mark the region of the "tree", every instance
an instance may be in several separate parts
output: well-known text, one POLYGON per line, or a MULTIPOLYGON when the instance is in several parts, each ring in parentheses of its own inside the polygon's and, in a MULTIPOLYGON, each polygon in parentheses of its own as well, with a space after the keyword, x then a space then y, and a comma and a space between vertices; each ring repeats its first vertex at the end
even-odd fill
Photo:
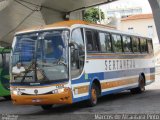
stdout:
MULTIPOLYGON (((95 23, 100 22, 99 15, 99 9, 97 8, 91 8, 87 10, 84 12, 84 20, 88 22, 95 23)), ((101 9, 100 8, 101 20, 104 20, 105 19, 104 12, 103 13, 101 9)))

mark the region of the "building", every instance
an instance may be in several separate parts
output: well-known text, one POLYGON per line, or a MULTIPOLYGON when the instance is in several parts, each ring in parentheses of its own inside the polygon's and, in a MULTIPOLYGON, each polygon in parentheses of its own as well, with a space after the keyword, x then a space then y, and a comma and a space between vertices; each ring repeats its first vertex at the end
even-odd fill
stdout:
POLYGON ((129 17, 127 16, 133 15, 142 14, 142 8, 140 7, 122 7, 124 6, 117 7, 119 6, 115 7, 110 7, 112 6, 108 7, 106 11, 104 11, 105 15, 105 20, 104 20, 100 23, 105 24, 107 24, 112 25, 116 27, 117 25, 118 23, 119 25, 119 20, 122 18, 129 17))
POLYGON ((122 18, 120 23, 117 27, 117 29, 124 31, 126 31, 139 34, 144 36, 151 37, 154 41, 154 43, 157 43, 158 42, 158 38, 156 29, 154 21, 153 16, 152 14, 140 14, 138 15, 134 15, 124 18, 122 18))
POLYGON ((108 14, 105 16, 110 17, 114 17, 118 14, 119 15, 123 18, 127 17, 131 15, 141 14, 142 12, 142 8, 140 7, 133 7, 135 8, 131 7, 133 8, 121 8, 111 9, 107 10, 106 14, 108 14))
POLYGON ((103 5, 99 8, 101 8, 105 15, 105 20, 104 20, 100 23, 104 24, 108 24, 112 25, 116 27, 119 22, 120 18, 124 18, 129 16, 132 15, 142 14, 144 11, 143 5, 142 7, 140 4, 136 4, 132 1, 127 0, 127 3, 126 0, 119 0, 121 1, 117 1, 112 3, 112 2, 106 5, 103 5))
POLYGON ((158 37, 155 24, 153 17, 153 15, 151 14, 141 14, 137 15, 133 15, 125 18, 122 18, 120 23, 118 24, 117 29, 123 31, 125 31, 138 34, 144 36, 151 37, 153 39, 153 43, 156 59, 156 65, 159 65, 160 67, 160 49, 158 37))

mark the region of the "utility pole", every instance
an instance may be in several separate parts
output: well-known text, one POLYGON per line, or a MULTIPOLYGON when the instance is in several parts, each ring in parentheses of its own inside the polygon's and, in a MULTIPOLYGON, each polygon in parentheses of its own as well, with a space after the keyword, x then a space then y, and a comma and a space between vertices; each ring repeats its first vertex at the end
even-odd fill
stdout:
POLYGON ((102 20, 101 17, 101 10, 99 6, 98 7, 99 13, 99 17, 100 25, 102 20))

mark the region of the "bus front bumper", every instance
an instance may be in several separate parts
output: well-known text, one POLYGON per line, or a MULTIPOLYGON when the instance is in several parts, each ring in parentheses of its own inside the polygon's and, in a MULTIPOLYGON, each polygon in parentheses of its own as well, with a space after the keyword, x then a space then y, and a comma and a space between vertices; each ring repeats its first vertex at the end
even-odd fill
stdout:
POLYGON ((11 94, 11 96, 13 104, 22 105, 43 105, 47 104, 45 105, 50 104, 71 104, 72 102, 72 93, 70 89, 66 89, 68 90, 63 91, 65 92, 53 94, 36 95, 17 95, 11 94))

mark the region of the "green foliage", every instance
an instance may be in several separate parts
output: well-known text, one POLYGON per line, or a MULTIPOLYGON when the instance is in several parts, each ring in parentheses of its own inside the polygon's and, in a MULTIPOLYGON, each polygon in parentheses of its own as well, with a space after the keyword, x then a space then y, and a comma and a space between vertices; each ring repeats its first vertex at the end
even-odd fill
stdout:
POLYGON ((10 53, 11 49, 5 48, 7 49, 3 48, 0 48, 0 54, 5 53, 10 53))
MULTIPOLYGON (((99 19, 99 9, 97 8, 91 8, 87 10, 86 10, 84 14, 84 20, 88 22, 95 23, 100 22, 99 19)), ((105 18, 104 12, 101 11, 103 10, 100 10, 101 14, 101 20, 104 20, 105 18)))

